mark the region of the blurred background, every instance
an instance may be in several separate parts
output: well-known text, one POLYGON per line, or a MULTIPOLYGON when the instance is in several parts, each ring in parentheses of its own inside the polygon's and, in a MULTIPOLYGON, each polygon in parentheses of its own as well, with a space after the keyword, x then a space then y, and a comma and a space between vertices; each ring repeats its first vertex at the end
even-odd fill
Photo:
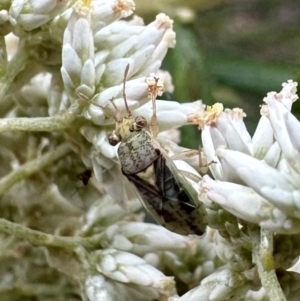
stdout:
MULTIPOLYGON (((202 99, 205 104, 210 105, 216 102, 222 102, 226 108, 241 107, 248 116, 244 119, 251 136, 254 131, 260 116, 259 112, 263 97, 270 91, 280 91, 282 82, 292 79, 300 82, 299 54, 300 18, 300 0, 232 0, 228 1, 216 0, 154 0, 150 1, 136 0, 136 14, 142 16, 146 23, 151 22, 157 13, 164 12, 174 20, 174 27, 177 37, 177 43, 175 48, 169 51, 162 68, 171 73, 175 90, 173 95, 164 95, 163 98, 184 102, 202 99)), ((183 129, 182 144, 188 147, 197 148, 200 142, 198 130, 194 127, 188 126, 183 129)), ((300 104, 298 100, 293 107, 293 112, 299 119, 300 115, 300 104)))

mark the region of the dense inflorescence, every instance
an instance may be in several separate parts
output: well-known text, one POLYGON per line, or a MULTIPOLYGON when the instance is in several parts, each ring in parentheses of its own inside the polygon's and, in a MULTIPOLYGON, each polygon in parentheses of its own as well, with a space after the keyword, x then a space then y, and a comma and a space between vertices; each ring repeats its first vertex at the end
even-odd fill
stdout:
POLYGON ((123 83, 125 67, 129 64, 126 86, 128 104, 133 116, 144 116, 149 123, 152 113, 152 104, 149 100, 149 86, 154 78, 159 78, 165 91, 172 92, 174 88, 169 73, 159 69, 168 50, 176 45, 172 19, 161 12, 151 24, 145 25, 140 17, 131 16, 136 6, 132 0, 87 0, 83 1, 49 0, 13 0, 0 3, 0 16, 1 51, 0 60, 0 177, 0 277, 0 300, 85 300, 89 301, 212 300, 267 300, 297 300, 299 288, 299 275, 290 269, 299 257, 300 209, 300 125, 291 112, 292 104, 297 98, 295 81, 287 81, 279 93, 268 93, 261 108, 261 117, 253 138, 249 135, 243 121, 245 115, 241 109, 224 110, 221 104, 205 108, 201 101, 181 104, 174 101, 156 100, 159 132, 157 139, 169 155, 179 155, 188 149, 179 146, 180 136, 177 128, 187 124, 198 124, 205 162, 200 168, 196 157, 175 162, 178 168, 185 170, 185 175, 196 175, 200 182, 190 177, 192 187, 199 195, 199 205, 205 205, 208 218, 208 226, 203 237, 177 235, 158 225, 145 222, 140 200, 122 173, 116 147, 109 144, 108 134, 115 129, 116 108, 121 116, 125 115, 123 83), (211 171, 202 178, 199 173, 203 168, 211 171))

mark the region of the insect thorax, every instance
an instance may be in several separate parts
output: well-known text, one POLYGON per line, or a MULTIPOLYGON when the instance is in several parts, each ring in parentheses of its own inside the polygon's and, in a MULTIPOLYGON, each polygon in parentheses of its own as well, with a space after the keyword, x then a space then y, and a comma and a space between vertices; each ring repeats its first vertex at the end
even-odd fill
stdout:
POLYGON ((137 133, 133 136, 129 138, 126 142, 121 142, 121 143, 118 149, 118 153, 121 164, 123 171, 123 173, 128 175, 135 174, 139 173, 139 172, 144 170, 148 167, 159 157, 160 153, 153 145, 152 140, 150 133, 147 130, 143 129, 137 133))

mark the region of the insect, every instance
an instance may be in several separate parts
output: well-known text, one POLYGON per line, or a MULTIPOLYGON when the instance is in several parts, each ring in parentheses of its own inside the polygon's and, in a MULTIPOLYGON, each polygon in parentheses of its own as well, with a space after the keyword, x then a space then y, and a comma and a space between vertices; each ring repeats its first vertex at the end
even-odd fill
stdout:
POLYGON ((86 186, 88 185, 90 178, 91 180, 92 174, 92 170, 88 169, 86 169, 86 170, 79 174, 77 174, 77 178, 82 181, 83 185, 86 186))
POLYGON ((206 211, 204 207, 195 205, 194 200, 199 196, 190 183, 176 167, 174 163, 168 156, 155 138, 158 131, 157 125, 155 104, 158 79, 155 79, 152 96, 153 110, 153 114, 149 126, 146 119, 142 116, 134 117, 128 107, 125 90, 126 80, 129 69, 129 64, 125 70, 123 85, 123 97, 127 114, 125 117, 121 118, 120 113, 115 105, 116 112, 116 128, 108 137, 110 145, 116 145, 121 142, 118 148, 118 153, 123 175, 132 183, 144 206, 157 222, 169 230, 182 235, 187 235, 191 234, 202 235, 205 231, 207 223, 206 211))

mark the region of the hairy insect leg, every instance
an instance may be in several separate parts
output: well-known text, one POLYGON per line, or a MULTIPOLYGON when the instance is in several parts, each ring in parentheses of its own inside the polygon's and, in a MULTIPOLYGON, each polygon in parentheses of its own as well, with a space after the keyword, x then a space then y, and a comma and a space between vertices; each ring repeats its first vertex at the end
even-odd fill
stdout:
MULTIPOLYGON (((194 156, 199 155, 199 152, 195 150, 189 150, 169 157, 169 159, 174 160, 183 160, 188 159, 194 156)), ((180 173, 185 177, 197 183, 201 181, 202 179, 202 177, 193 173, 184 170, 180 170, 180 173)))
POLYGON ((122 120, 121 112, 120 111, 114 102, 114 98, 110 99, 111 103, 113 106, 115 110, 115 116, 114 118, 117 123, 120 123, 122 120))
POLYGON ((169 157, 173 160, 182 160, 190 158, 198 155, 199 157, 199 151, 197 150, 186 150, 188 151, 184 151, 178 154, 176 154, 169 157))
POLYGON ((178 154, 176 154, 170 157, 173 160, 183 160, 188 159, 195 156, 198 156, 199 166, 200 171, 202 174, 206 174, 207 173, 209 168, 211 165, 217 163, 214 161, 207 162, 207 159, 202 149, 200 147, 199 150, 188 150, 178 154))

